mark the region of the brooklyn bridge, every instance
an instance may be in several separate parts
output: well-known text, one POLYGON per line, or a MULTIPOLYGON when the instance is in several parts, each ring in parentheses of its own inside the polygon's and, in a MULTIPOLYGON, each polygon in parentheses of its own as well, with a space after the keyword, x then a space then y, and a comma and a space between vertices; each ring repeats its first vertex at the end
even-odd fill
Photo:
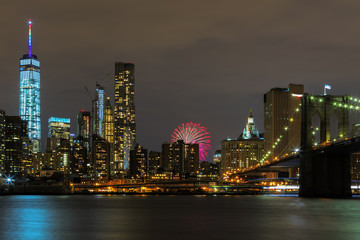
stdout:
MULTIPOLYGON (((276 178, 281 173, 287 172, 289 177, 294 177, 298 169, 299 171, 299 196, 304 197, 348 197, 352 196, 351 189, 350 162, 351 155, 360 151, 360 137, 349 131, 349 113, 353 111, 360 111, 360 100, 356 98, 349 96, 317 95, 304 94, 300 96, 301 100, 297 110, 293 114, 301 114, 301 144, 298 149, 293 149, 279 156, 274 155, 272 151, 268 151, 264 156, 262 160, 263 164, 259 164, 255 167, 246 168, 235 174, 241 177, 250 179, 253 178, 276 178), (333 115, 337 118, 337 138, 331 138, 331 132, 330 123, 333 115), (319 120, 319 127, 314 127, 314 116, 318 116, 319 120), (315 139, 317 135, 319 139, 315 139)), ((283 136, 281 134, 273 146, 274 151, 279 146, 283 136)), ((283 132, 290 131, 292 119, 291 117, 289 126, 284 126, 283 132)))

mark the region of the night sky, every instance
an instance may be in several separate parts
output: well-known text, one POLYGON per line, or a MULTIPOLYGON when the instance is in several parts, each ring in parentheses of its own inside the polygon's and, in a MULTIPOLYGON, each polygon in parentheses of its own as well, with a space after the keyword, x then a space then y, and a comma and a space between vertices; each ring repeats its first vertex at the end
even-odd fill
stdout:
POLYGON ((42 138, 47 136, 47 121, 50 116, 72 118, 72 132, 76 134, 76 115, 81 109, 90 110, 90 99, 83 89, 86 85, 94 95, 96 80, 104 85, 113 101, 114 72, 114 61, 134 62, 136 67, 136 114, 138 142, 150 150, 160 150, 163 142, 169 141, 172 131, 180 124, 188 121, 199 122, 208 128, 212 135, 213 149, 218 149, 222 139, 239 137, 244 127, 251 107, 257 126, 261 132, 263 128, 263 94, 274 87, 287 87, 289 83, 304 84, 306 92, 322 94, 324 83, 332 85, 331 94, 343 94, 360 95, 360 1, 311 1, 267 0, 245 1, 212 1, 208 0, 156 1, 143 0, 135 1, 76 1, 72 0, 54 1, 18 1, 1 1, 0 6, 0 89, 1 107, 10 115, 18 115, 19 75, 19 60, 27 51, 27 19, 32 18, 33 51, 41 62, 41 90, 42 138), (110 77, 103 79, 110 72, 110 77))

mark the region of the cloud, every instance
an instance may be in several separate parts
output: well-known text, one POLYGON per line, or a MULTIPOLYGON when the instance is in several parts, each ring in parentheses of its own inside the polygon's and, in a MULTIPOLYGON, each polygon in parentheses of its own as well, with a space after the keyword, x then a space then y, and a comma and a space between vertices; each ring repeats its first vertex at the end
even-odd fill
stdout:
MULTIPOLYGON (((151 150, 160 150, 161 143, 169 139, 171 131, 179 124, 186 121, 197 121, 208 127, 213 137, 214 149, 219 148, 222 138, 239 136, 244 126, 249 108, 253 108, 256 125, 262 130, 263 116, 262 98, 265 92, 274 87, 286 87, 290 83, 303 83, 307 91, 320 94, 324 83, 332 84, 335 94, 358 93, 360 71, 358 67, 360 38, 358 9, 360 4, 356 1, 289 1, 285 0, 239 1, 164 1, 69 1, 21 1, 0 2, 0 27, 3 33, 0 39, 0 58, 1 106, 11 115, 17 114, 18 90, 18 60, 26 51, 26 19, 31 17, 33 21, 33 50, 41 61, 41 91, 43 132, 45 137, 47 130, 46 122, 50 115, 71 117, 73 133, 75 132, 76 114, 82 109, 90 109, 90 100, 83 90, 86 85, 92 92, 96 81, 100 81, 109 72, 113 73, 115 61, 135 62, 136 66, 136 101, 138 141, 151 150)), ((109 78, 103 81, 108 93, 112 97, 113 80, 109 78)))

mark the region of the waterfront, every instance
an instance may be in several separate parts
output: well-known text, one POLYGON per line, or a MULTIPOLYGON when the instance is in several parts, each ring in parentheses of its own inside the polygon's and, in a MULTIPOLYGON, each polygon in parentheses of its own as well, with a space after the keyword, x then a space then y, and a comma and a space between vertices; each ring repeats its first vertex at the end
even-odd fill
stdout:
POLYGON ((11 196, 0 196, 0 204, 1 212, 0 219, 1 239, 271 239, 360 239, 360 199, 356 198, 343 200, 339 199, 304 199, 292 196, 186 196, 96 195, 67 195, 59 196, 29 195, 15 195, 11 196))

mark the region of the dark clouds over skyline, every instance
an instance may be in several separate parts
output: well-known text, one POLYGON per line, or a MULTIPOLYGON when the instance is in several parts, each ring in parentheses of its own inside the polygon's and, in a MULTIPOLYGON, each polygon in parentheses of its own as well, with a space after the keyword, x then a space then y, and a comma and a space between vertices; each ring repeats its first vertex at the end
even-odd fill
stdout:
MULTIPOLYGON (((1 107, 10 115, 18 115, 19 72, 18 61, 27 50, 27 18, 33 18, 33 51, 41 61, 41 87, 42 137, 47 135, 47 120, 50 116, 70 117, 72 122, 72 132, 76 132, 76 114, 82 109, 90 110, 90 101, 84 90, 85 85, 94 92, 95 82, 104 78, 109 72, 113 75, 114 61, 134 62, 136 66, 136 109, 138 142, 150 150, 160 150, 161 144, 169 140, 172 130, 181 123, 189 121, 200 122, 211 132, 214 150, 219 148, 221 139, 238 137, 244 128, 249 109, 253 109, 256 126, 263 131, 263 94, 273 87, 286 87, 290 83, 304 84, 307 92, 321 94, 324 82, 333 86, 332 94, 350 94, 359 96, 360 63, 360 3, 356 1, 275 1, 270 0, 248 1, 119 1, 1 1, 0 6, 0 57, 1 107)), ((113 100, 113 76, 102 82, 113 100)))

